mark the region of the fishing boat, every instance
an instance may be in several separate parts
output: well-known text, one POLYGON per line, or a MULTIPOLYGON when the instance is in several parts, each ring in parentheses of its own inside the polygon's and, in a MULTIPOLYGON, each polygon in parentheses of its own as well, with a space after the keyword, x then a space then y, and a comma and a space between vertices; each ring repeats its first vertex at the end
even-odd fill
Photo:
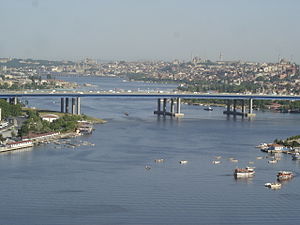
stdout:
POLYGON ((237 178, 244 178, 253 177, 255 173, 254 169, 256 168, 254 167, 247 167, 245 168, 236 168, 234 171, 234 176, 237 178))
POLYGON ((164 162, 164 159, 155 159, 154 161, 157 163, 161 163, 164 162))
POLYGON ((238 161, 238 160, 234 158, 230 158, 229 160, 234 163, 237 163, 238 161))
POLYGON ((211 162, 214 164, 220 164, 222 162, 220 161, 216 160, 211 162))
POLYGON ((277 163, 277 160, 275 159, 270 160, 268 162, 269 164, 273 164, 277 163))
POLYGON ((267 187, 273 189, 280 189, 282 185, 279 183, 265 183, 265 187, 267 187))
POLYGON ((295 160, 300 160, 300 153, 296 152, 298 153, 294 153, 292 156, 292 159, 295 160))
POLYGON ((178 162, 181 164, 187 164, 189 162, 186 160, 182 160, 178 162))
POLYGON ((277 175, 277 179, 280 180, 287 180, 293 178, 294 174, 290 171, 279 171, 277 175))
POLYGON ((213 108, 211 107, 207 107, 205 108, 204 109, 204 110, 209 111, 213 111, 213 108))

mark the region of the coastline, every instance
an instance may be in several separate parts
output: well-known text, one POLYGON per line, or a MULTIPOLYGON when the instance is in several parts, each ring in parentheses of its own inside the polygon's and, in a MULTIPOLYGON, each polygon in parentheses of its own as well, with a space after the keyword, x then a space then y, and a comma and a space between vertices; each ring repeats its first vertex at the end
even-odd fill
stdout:
MULTIPOLYGON (((31 137, 23 137, 18 141, 12 142, 0 147, 0 153, 9 152, 21 149, 28 148, 32 148, 39 145, 43 144, 47 144, 61 139, 68 139, 84 135, 84 133, 82 133, 78 130, 76 131, 70 131, 62 133, 58 132, 41 133, 41 134, 31 137)), ((30 110, 35 111, 36 111, 41 115, 54 114, 60 117, 60 116, 67 115, 71 115, 73 114, 66 113, 62 113, 54 111, 26 108, 22 108, 23 113, 24 113, 30 110)), ((85 115, 86 119, 86 123, 87 122, 93 125, 94 124, 103 124, 107 122, 105 120, 85 115)), ((89 133, 92 133, 93 127, 89 133)))

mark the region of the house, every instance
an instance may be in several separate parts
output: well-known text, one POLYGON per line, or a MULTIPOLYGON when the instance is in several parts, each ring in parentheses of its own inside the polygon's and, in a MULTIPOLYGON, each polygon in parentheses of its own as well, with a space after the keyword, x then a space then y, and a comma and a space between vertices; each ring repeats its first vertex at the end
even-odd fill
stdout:
POLYGON ((60 117, 54 114, 47 114, 42 116, 41 115, 42 120, 44 120, 50 122, 50 123, 58 119, 60 117))

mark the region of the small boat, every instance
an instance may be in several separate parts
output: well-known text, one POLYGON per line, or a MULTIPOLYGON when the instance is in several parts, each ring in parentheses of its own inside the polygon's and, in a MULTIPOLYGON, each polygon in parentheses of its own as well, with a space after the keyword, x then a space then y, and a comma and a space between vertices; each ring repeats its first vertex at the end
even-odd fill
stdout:
POLYGON ((220 164, 222 162, 220 161, 216 160, 211 162, 214 164, 220 164))
POLYGON ((290 171, 279 171, 277 175, 277 179, 280 181, 283 180, 287 180, 293 178, 294 174, 290 171))
POLYGON ((159 163, 165 162, 164 161, 164 159, 155 159, 154 162, 159 163))
POLYGON ((270 164, 274 164, 278 162, 276 159, 272 159, 274 160, 269 160, 268 163, 270 164))
POLYGON ((265 185, 263 186, 273 189, 280 189, 282 185, 279 183, 265 183, 265 185))
POLYGON ((125 117, 126 116, 129 116, 129 113, 128 112, 124 112, 125 117))
POLYGON ((209 111, 213 111, 213 108, 209 107, 205 107, 207 108, 204 108, 204 110, 209 111))
POLYGON ((189 162, 186 160, 182 160, 178 162, 181 164, 187 164, 189 162))
POLYGON ((298 153, 294 153, 292 156, 292 159, 295 160, 300 160, 300 153, 296 152, 298 153))
POLYGON ((221 156, 215 156, 215 159, 221 159, 221 156))
POLYGON ((253 161, 249 161, 248 164, 254 164, 254 162, 253 161))
POLYGON ((260 160, 264 158, 261 156, 256 157, 257 160, 260 160))
POLYGON ((150 170, 152 168, 149 166, 145 166, 146 171, 147 170, 150 170))
POLYGON ((234 176, 237 178, 244 178, 253 177, 255 173, 254 169, 256 168, 254 167, 247 167, 245 168, 236 168, 234 171, 234 176))
POLYGON ((263 148, 268 146, 268 144, 266 143, 262 143, 258 145, 257 144, 256 148, 263 148))
POLYGON ((230 158, 230 161, 234 163, 237 163, 238 161, 238 160, 234 158, 230 158))

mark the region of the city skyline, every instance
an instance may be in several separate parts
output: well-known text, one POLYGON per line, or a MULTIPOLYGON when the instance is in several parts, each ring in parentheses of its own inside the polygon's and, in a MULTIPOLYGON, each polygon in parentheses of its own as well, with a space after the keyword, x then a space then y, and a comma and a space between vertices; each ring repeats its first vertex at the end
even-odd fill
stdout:
POLYGON ((135 0, 121 1, 97 1, 93 0, 85 1, 78 0, 74 1, 15 0, 11 1, 0 0, 0 27, 1 31, 0 40, 0 57, 33 58, 56 60, 66 59, 77 60, 85 57, 103 60, 124 60, 128 61, 143 60, 189 60, 194 56, 219 61, 221 53, 223 60, 259 61, 276 62, 280 58, 284 58, 300 64, 300 51, 297 41, 300 36, 300 32, 296 29, 299 18, 297 11, 300 7, 300 2, 294 0, 284 1, 244 1, 230 0, 225 2, 220 0, 206 1, 191 0, 187 1, 139 1, 135 0))

